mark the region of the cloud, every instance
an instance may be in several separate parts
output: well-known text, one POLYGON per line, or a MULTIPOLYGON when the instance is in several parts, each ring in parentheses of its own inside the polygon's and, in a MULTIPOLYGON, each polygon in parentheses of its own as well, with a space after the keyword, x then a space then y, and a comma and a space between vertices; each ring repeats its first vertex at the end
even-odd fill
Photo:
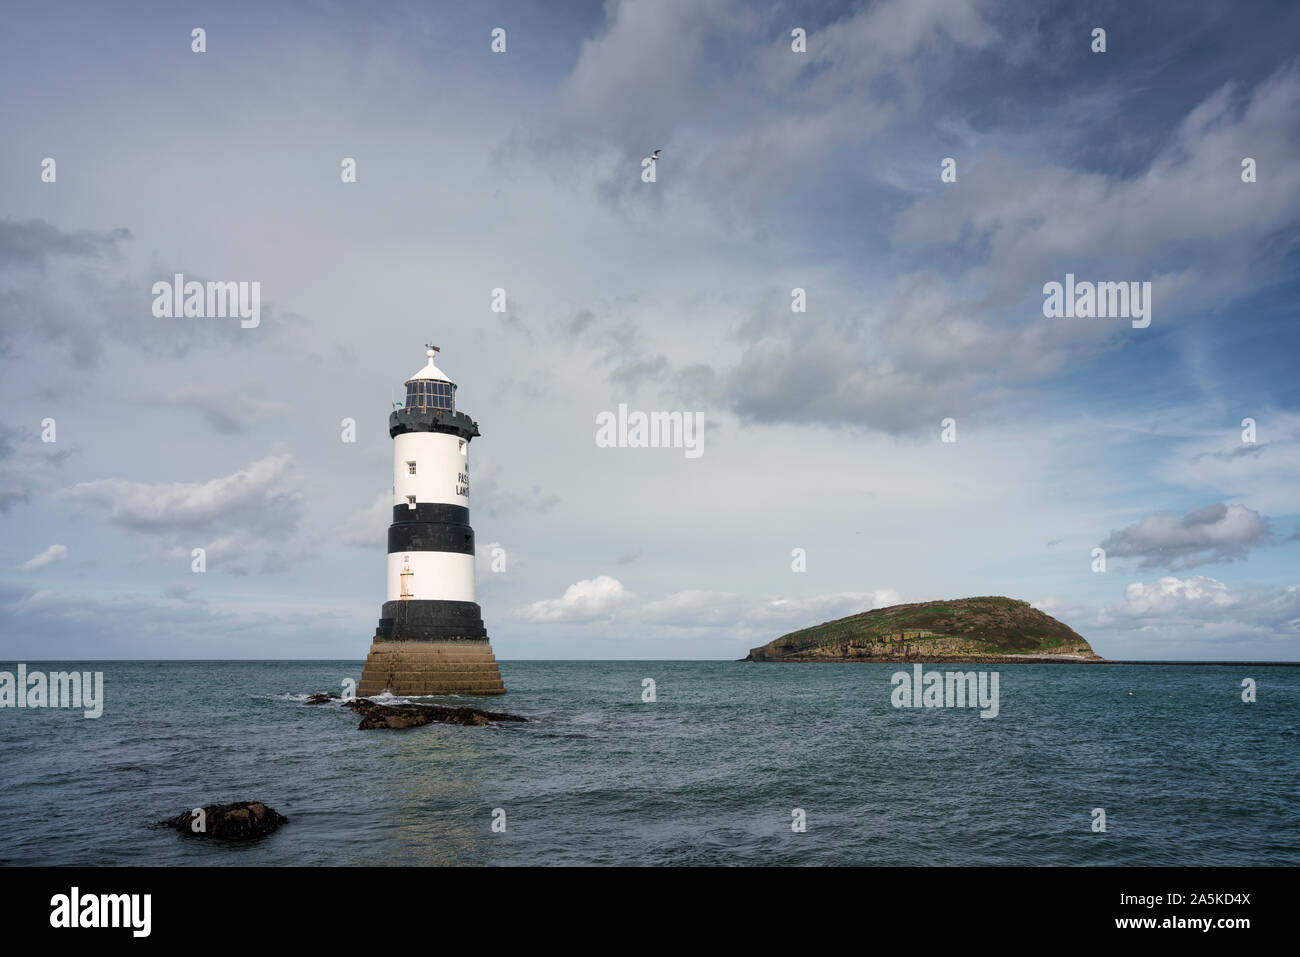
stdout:
POLYGON ((475 477, 473 486, 475 502, 489 516, 496 517, 522 511, 538 515, 547 513, 561 500, 553 493, 545 491, 536 482, 521 492, 506 488, 492 467, 487 466, 475 477))
POLYGON ((4 218, 0 223, 0 354, 13 352, 21 340, 32 339, 65 344, 77 366, 89 366, 100 359, 104 339, 114 327, 111 317, 118 299, 113 276, 121 277, 124 244, 133 239, 128 229, 63 231, 43 220, 19 222, 4 218))
POLYGON ((1249 548, 1272 543, 1272 537, 1268 523, 1259 513, 1240 505, 1216 504, 1192 511, 1181 518, 1169 512, 1157 512, 1126 528, 1114 531, 1100 544, 1109 557, 1140 558, 1139 567, 1189 568, 1199 565, 1245 559, 1249 548))
POLYGON ((1101 607, 1054 599, 1035 602, 1035 606, 1065 621, 1090 640, 1095 650, 1107 657, 1148 659, 1187 658, 1223 659, 1227 654, 1261 660, 1296 660, 1300 655, 1300 585, 1273 586, 1248 583, 1230 584, 1208 576, 1193 575, 1182 578, 1170 576, 1127 584, 1122 601, 1101 607))
POLYGON ((291 514, 285 514, 296 502, 297 496, 287 478, 293 466, 292 456, 282 454, 263 458, 230 475, 198 483, 144 483, 118 479, 105 479, 77 484, 61 494, 63 498, 75 505, 105 513, 104 517, 113 524, 139 532, 206 529, 221 527, 244 527, 259 531, 271 525, 278 527, 294 520, 291 514))
POLYGON ((41 553, 19 566, 21 570, 30 572, 42 569, 65 559, 68 553, 67 546, 60 544, 50 546, 41 553))
POLYGON ((723 374, 722 397, 743 422, 809 424, 861 427, 896 434, 937 429, 941 418, 989 405, 1005 392, 996 384, 996 371, 1010 372, 1007 359, 1022 350, 1034 352, 1032 363, 1039 370, 1049 363, 1032 334, 1025 338, 986 324, 955 298, 950 284, 932 272, 901 276, 884 311, 840 312, 832 305, 828 311, 771 327, 771 332, 746 348, 738 363, 723 374))
POLYGON ((520 609, 515 616, 530 622, 590 622, 618 617, 621 622, 694 630, 720 628, 728 630, 738 637, 756 633, 779 633, 898 603, 901 597, 893 589, 880 589, 870 592, 846 592, 796 599, 756 597, 738 593, 691 589, 674 592, 660 599, 640 601, 616 579, 605 575, 571 584, 562 598, 537 602, 520 609))
POLYGON ((57 498, 97 514, 115 526, 149 536, 166 547, 165 554, 170 558, 189 561, 193 547, 203 547, 208 562, 220 561, 225 571, 235 574, 248 574, 251 568, 244 562, 269 546, 258 567, 264 573, 283 571, 289 563, 279 551, 297 527, 303 498, 295 489, 292 456, 285 454, 265 457, 230 475, 195 483, 143 483, 114 478, 81 483, 59 493, 57 498))
POLYGON ((384 545, 386 528, 391 524, 393 513, 393 497, 391 492, 382 492, 375 499, 370 506, 354 515, 344 528, 342 534, 343 543, 350 546, 374 550, 384 545))
POLYGON ((900 602, 899 593, 891 589, 881 589, 870 592, 844 592, 798 599, 762 598, 736 593, 690 590, 675 592, 660 600, 648 602, 635 612, 635 617, 646 622, 689 628, 716 627, 764 631, 786 631, 802 628, 900 602))
POLYGON ((242 329, 239 319, 160 319, 152 315, 152 284, 159 280, 171 282, 176 272, 184 273, 186 280, 236 279, 240 277, 209 277, 196 270, 135 266, 128 256, 133 235, 129 229, 64 231, 42 219, 18 222, 0 218, 0 355, 17 352, 20 344, 54 343, 65 348, 77 367, 97 366, 109 345, 117 343, 149 356, 183 357, 195 349, 221 346, 251 349, 277 338, 285 320, 296 323, 297 317, 280 313, 269 301, 262 300, 260 324, 255 331, 242 329))
POLYGON ((611 618, 633 597, 618 580, 609 576, 601 575, 593 579, 581 580, 569 586, 561 598, 535 602, 518 610, 515 616, 525 621, 551 623, 570 622, 586 622, 611 618))
POLYGON ((1152 280, 1156 316, 1175 317, 1177 297, 1199 295, 1194 305, 1249 289, 1248 278, 1275 268, 1290 245, 1274 238, 1300 221, 1300 165, 1281 162, 1300 149, 1300 72, 1286 68, 1244 95, 1230 86, 1209 97, 1188 115, 1144 172, 1127 175, 1075 170, 992 152, 964 162, 959 185, 928 193, 899 212, 892 239, 896 250, 935 244, 969 256, 970 268, 953 280, 930 269, 900 275, 883 305, 865 304, 834 282, 819 292, 820 306, 795 321, 762 305, 737 330, 744 351, 736 363, 695 369, 689 384, 714 391, 742 421, 858 427, 900 434, 935 428, 938 419, 1000 405, 1019 390, 1097 355, 1131 327, 1125 321, 1048 321, 1041 318, 1042 284, 1072 270, 1082 279, 1152 280), (1263 190, 1240 182, 1241 144, 1283 166, 1263 190))
POLYGON ((354 622, 316 594, 300 604, 284 604, 284 596, 261 604, 243 597, 209 600, 189 595, 192 589, 168 588, 166 598, 150 599, 137 594, 106 596, 97 593, 79 594, 0 582, 0 634, 5 636, 7 652, 20 658, 108 658, 116 655, 135 658, 174 658, 179 648, 193 657, 265 659, 268 639, 318 651, 321 642, 337 642, 331 646, 344 654, 354 640, 334 638, 364 623, 364 619, 354 622), (94 636, 91 645, 84 644, 85 635, 94 636))
POLYGON ((702 56, 705 36, 723 23, 726 15, 740 12, 730 0, 614 0, 606 5, 607 21, 602 31, 583 42, 571 74, 560 87, 561 121, 571 129, 599 130, 626 150, 648 152, 660 146, 683 117, 683 105, 692 103, 697 66, 702 56), (644 142, 649 134, 659 138, 655 143, 644 142), (627 110, 628 103, 636 103, 636 110, 627 110))
POLYGON ((1151 583, 1136 582, 1127 586, 1125 592, 1125 604, 1115 611, 1119 614, 1137 618, 1200 618, 1211 612, 1239 607, 1240 602, 1223 582, 1204 576, 1193 576, 1183 580, 1170 576, 1151 583))
POLYGON ((23 429, 13 428, 0 424, 0 514, 8 513, 15 505, 29 501, 35 489, 47 487, 56 481, 59 470, 72 454, 72 450, 53 443, 42 442, 33 434, 23 429))
POLYGON ((58 257, 71 257, 89 260, 114 259, 119 253, 120 244, 132 239, 130 231, 124 228, 103 231, 83 230, 64 232, 42 219, 19 222, 0 218, 0 262, 12 266, 30 267, 41 272, 48 269, 51 259, 58 257))
POLYGON ((581 153, 600 198, 610 204, 641 202, 660 208, 673 189, 684 188, 740 226, 748 219, 735 214, 768 204, 809 178, 851 140, 868 144, 898 113, 896 99, 904 92, 915 109, 955 50, 981 50, 997 38, 973 0, 887 0, 820 26, 811 15, 802 21, 808 32, 807 53, 792 52, 790 27, 737 0, 616 0, 605 5, 606 20, 582 45, 571 72, 558 89, 558 107, 547 126, 534 132, 527 151, 515 143, 520 156, 551 150, 568 153, 569 179, 581 153), (648 191, 639 180, 639 159, 662 147, 658 188, 648 191))
POLYGON ((1241 440, 1240 417, 1228 418, 1223 428, 1182 440, 1156 468, 1155 474, 1162 481, 1198 491, 1249 500, 1264 512, 1276 515, 1294 514, 1300 510, 1300 498, 1297 494, 1295 476, 1300 473, 1300 414, 1272 409, 1263 409, 1253 415, 1258 421, 1257 443, 1246 443, 1241 440))
MULTIPOLYGON (((1285 160, 1300 151, 1300 71, 1290 66, 1278 70, 1247 94, 1234 84, 1225 84, 1190 110, 1146 168, 1128 176, 1085 171, 992 151, 966 163, 957 188, 943 191, 909 206, 896 220, 896 240, 902 243, 955 243, 972 250, 987 250, 987 265, 979 271, 997 299, 1016 298, 1054 278, 1062 267, 1102 268, 1100 278, 1116 280, 1155 279, 1158 272, 1174 277, 1195 262, 1195 271, 1175 283, 1187 294, 1240 287, 1257 265, 1277 266, 1289 245, 1269 242, 1280 230, 1294 227, 1300 214, 1300 165, 1285 160), (1251 185, 1241 182, 1241 160, 1249 155, 1272 171, 1251 185)), ((1168 317, 1173 285, 1156 290, 1156 322, 1162 305, 1168 317)))
MULTIPOLYGON (((176 601, 190 601, 196 590, 193 586, 173 583, 164 588, 162 594, 165 599, 176 601)), ((200 601, 203 599, 194 599, 200 601)))
MULTIPOLYGON (((1133 331, 1126 320, 1048 321, 1041 316, 1043 283, 1073 270, 1081 280, 1153 281, 1154 322, 1174 321, 1179 312, 1257 288, 1251 280, 1276 272, 1291 243, 1278 239, 1300 222, 1300 165, 1284 161, 1300 149, 1300 71, 1285 67, 1247 91, 1228 85, 1190 109, 1141 168, 1104 171, 1067 168, 1032 149, 1016 152, 1011 134, 963 160, 959 184, 926 190, 898 212, 890 239, 897 255, 918 253, 933 261, 930 245, 944 248, 944 269, 902 270, 882 301, 873 302, 872 289, 828 274, 810 289, 818 304, 796 320, 766 295, 734 333, 742 352, 737 356, 679 366, 632 328, 583 314, 570 325, 603 361, 610 382, 629 387, 660 380, 701 399, 716 399, 747 424, 815 424, 906 434, 935 429, 940 418, 991 409, 1124 341, 1133 331), (1272 178, 1248 185, 1240 181, 1241 143, 1276 168, 1272 178)), ((863 74, 885 69, 854 45, 869 36, 887 65, 942 42, 982 49, 997 33, 971 5, 921 4, 883 3, 810 36, 810 57, 789 56, 785 39, 774 44, 772 56, 793 71, 781 84, 809 73, 797 96, 837 103, 863 74)), ((774 162, 772 143, 736 145, 767 122, 747 114, 714 133, 710 142, 747 169, 774 162)), ((705 192, 735 194, 737 173, 703 187, 705 192)), ((791 135, 806 166, 818 145, 791 135)), ((622 4, 610 16, 631 15, 622 4)))
POLYGON ((1097 626, 1118 631, 1132 631, 1174 642, 1234 642, 1257 639, 1269 642, 1290 641, 1290 647, 1275 653, 1294 657, 1297 651, 1296 639, 1300 634, 1300 585, 1278 587, 1249 584, 1231 585, 1207 576, 1190 576, 1184 579, 1168 576, 1152 582, 1135 582, 1126 587, 1123 603, 1101 609, 1096 618, 1097 626))
POLYGON ((197 412, 215 431, 229 435, 245 434, 254 424, 291 409, 288 403, 260 398, 251 394, 247 388, 233 390, 216 386, 205 386, 188 384, 165 394, 145 400, 147 404, 175 408, 187 408, 197 412))

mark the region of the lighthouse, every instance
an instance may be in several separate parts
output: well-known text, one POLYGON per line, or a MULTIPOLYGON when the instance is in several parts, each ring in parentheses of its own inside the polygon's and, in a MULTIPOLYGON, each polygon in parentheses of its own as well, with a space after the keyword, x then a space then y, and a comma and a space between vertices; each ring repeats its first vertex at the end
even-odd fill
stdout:
POLYGON ((474 533, 469 523, 469 480, 468 449, 471 439, 480 435, 477 423, 455 407, 456 385, 434 364, 439 348, 428 345, 426 365, 406 381, 406 401, 389 415, 389 432, 394 442, 393 520, 388 531, 386 600, 356 694, 366 697, 387 691, 397 695, 500 694, 505 690, 474 593, 475 565, 474 533))

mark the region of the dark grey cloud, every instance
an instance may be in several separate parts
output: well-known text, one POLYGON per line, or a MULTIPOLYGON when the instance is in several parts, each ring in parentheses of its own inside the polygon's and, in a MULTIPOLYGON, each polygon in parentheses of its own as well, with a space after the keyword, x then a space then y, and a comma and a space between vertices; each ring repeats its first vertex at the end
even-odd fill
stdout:
POLYGON ((1188 568, 1211 563, 1230 562, 1245 559, 1250 548, 1270 544, 1273 540, 1268 521, 1257 512, 1240 505, 1227 505, 1221 503, 1194 510, 1181 517, 1169 512, 1157 512, 1128 527, 1114 531, 1100 544, 1109 557, 1140 558, 1139 567, 1188 568))
POLYGON ((979 272, 995 302, 1015 301, 1070 268, 1082 278, 1086 269, 1100 269, 1102 279, 1157 279, 1157 306, 1169 306, 1177 297, 1242 288, 1252 276, 1281 267, 1292 246, 1275 242, 1280 232, 1294 230, 1300 219, 1300 166, 1287 160, 1300 152, 1300 70, 1292 63, 1250 88, 1228 82, 1186 112, 1148 164, 1137 170, 1103 172, 1072 167, 1060 160, 988 150, 968 158, 954 188, 932 193, 911 205, 896 218, 895 240, 902 244, 951 245, 987 253, 987 263, 979 272), (1253 157, 1262 171, 1254 183, 1241 182, 1242 158, 1253 157))
POLYGON ((647 334, 637 323, 624 317, 624 313, 637 302, 637 296, 618 297, 595 308, 581 309, 570 319, 556 323, 556 332, 572 345, 589 351, 611 385, 627 388, 634 391, 644 385, 663 381, 668 377, 671 365, 667 356, 653 351, 647 346, 647 334))
MULTIPOLYGON (((103 231, 63 230, 43 220, 0 220, 0 355, 22 354, 47 343, 63 348, 79 368, 97 366, 109 345, 119 344, 150 356, 183 357, 198 349, 257 348, 277 339, 286 325, 297 325, 302 319, 276 309, 270 301, 270 289, 263 288, 258 327, 242 329, 239 319, 158 318, 152 314, 154 282, 172 280, 178 272, 188 281, 206 282, 216 278, 192 269, 152 266, 146 269, 133 263, 128 254, 133 235, 126 227, 103 231)), ((258 277, 220 277, 222 281, 254 280, 258 277)))
POLYGON ((244 435, 255 425, 289 410, 289 404, 281 401, 262 398, 254 394, 255 386, 250 385, 238 388, 218 385, 203 385, 190 383, 170 391, 164 396, 155 396, 141 400, 145 404, 162 407, 191 409, 214 430, 225 435, 244 435))
POLYGON ((56 481, 62 468, 75 451, 65 443, 45 443, 40 440, 39 434, 27 429, 0 424, 0 515, 9 512, 15 505, 29 501, 36 490, 47 488, 56 481))
POLYGON ((813 182, 829 161, 850 146, 868 145, 889 123, 912 115, 926 103, 938 76, 956 68, 957 55, 987 48, 999 38, 975 0, 886 0, 848 12, 828 8, 773 15, 737 0, 658 0, 652 3, 627 2, 607 5, 605 23, 583 42, 570 74, 558 90, 558 105, 546 126, 510 148, 513 155, 561 154, 577 168, 591 170, 596 198, 611 207, 667 210, 665 195, 680 188, 705 203, 739 231, 762 233, 747 217, 755 211, 813 182), (661 147, 658 183, 649 189, 640 180, 640 160, 661 147), (808 31, 807 53, 792 51, 790 30, 796 24, 808 31))
POLYGON ((129 229, 121 228, 103 231, 83 230, 65 232, 42 220, 31 220, 19 222, 6 218, 0 220, 0 270, 28 268, 44 271, 53 257, 67 257, 89 260, 103 260, 120 258, 121 244, 133 238, 129 229))
POLYGON ((123 270, 123 245, 133 238, 125 228, 99 232, 83 230, 66 232, 40 219, 21 222, 0 219, 0 354, 13 353, 22 339, 66 346, 77 365, 85 367, 97 361, 103 349, 103 340, 111 325, 112 304, 117 295, 110 276, 123 270))
MULTIPOLYGON (((895 434, 935 432, 944 417, 960 418, 994 403, 1000 397, 999 373, 1005 373, 1008 356, 1037 349, 1032 335, 1020 338, 976 315, 957 299, 948 283, 931 272, 900 277, 882 313, 826 304, 806 314, 777 316, 765 305, 737 329, 738 335, 751 340, 734 366, 719 370, 721 400, 744 422, 756 424, 783 423, 862 428, 895 434)), ((705 385, 708 377, 698 368, 692 374, 695 385, 705 385)), ((1041 353, 1031 361, 1043 362, 1041 353)))
POLYGON ((492 517, 504 516, 522 511, 537 515, 547 513, 560 502, 559 496, 534 482, 521 490, 508 485, 496 468, 485 465, 474 475, 472 487, 476 510, 480 509, 492 517))

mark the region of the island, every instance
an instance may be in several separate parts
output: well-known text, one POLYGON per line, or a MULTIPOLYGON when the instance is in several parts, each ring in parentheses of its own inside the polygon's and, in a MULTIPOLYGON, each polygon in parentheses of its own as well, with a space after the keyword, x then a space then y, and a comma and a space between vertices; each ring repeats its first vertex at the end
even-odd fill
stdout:
POLYGON ((1020 600, 999 596, 991 596, 895 605, 876 609, 791 632, 751 651, 741 662, 899 662, 1085 663, 1105 662, 1078 633, 1062 622, 1020 600))

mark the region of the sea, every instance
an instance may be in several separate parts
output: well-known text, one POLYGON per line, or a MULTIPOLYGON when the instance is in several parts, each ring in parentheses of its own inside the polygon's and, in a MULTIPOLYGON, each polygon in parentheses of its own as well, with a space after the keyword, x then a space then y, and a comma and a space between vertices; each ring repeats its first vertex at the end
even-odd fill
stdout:
POLYGON ((359 680, 362 661, 26 661, 29 671, 101 671, 105 677, 104 714, 95 720, 68 709, 0 709, 0 863, 8 865, 905 865, 1297 865, 1300 856, 1300 668, 1241 665, 925 665, 929 670, 997 670, 1000 707, 992 719, 969 707, 898 708, 891 701, 898 664, 758 664, 716 661, 501 661, 505 696, 419 699, 512 712, 528 723, 359 731, 359 716, 337 704, 307 705, 306 696, 359 680), (217 843, 147 826, 200 805, 261 800, 289 818, 276 833, 248 845, 217 843), (1255 701, 1243 701, 1243 680, 1253 680, 1255 701))

